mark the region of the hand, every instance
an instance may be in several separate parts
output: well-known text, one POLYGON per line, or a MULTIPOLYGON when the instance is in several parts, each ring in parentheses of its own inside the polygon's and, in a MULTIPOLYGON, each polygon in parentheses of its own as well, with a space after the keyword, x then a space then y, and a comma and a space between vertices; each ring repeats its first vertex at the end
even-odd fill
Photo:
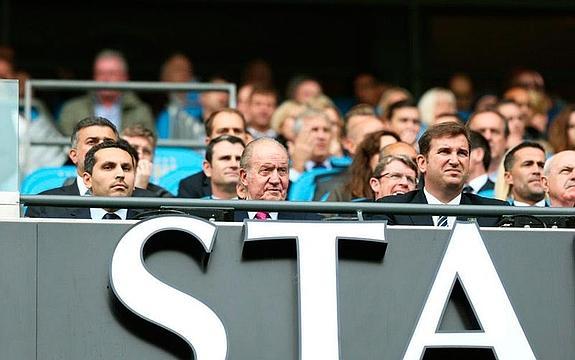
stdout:
POLYGON ((153 167, 153 163, 146 159, 143 159, 138 162, 138 165, 136 171, 135 182, 135 186, 144 189, 148 187, 150 177, 152 173, 153 167))
POLYGON ((305 162, 311 159, 314 146, 314 140, 308 125, 304 123, 302 128, 294 140, 293 144, 290 148, 292 163, 292 168, 302 173, 305 169, 305 162))

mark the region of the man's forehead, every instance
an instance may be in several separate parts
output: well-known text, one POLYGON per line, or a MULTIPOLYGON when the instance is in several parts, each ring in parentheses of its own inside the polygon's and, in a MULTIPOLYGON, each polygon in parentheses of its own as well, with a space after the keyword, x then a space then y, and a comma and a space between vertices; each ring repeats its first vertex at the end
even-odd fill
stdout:
POLYGON ((568 152, 556 154, 552 161, 552 167, 555 171, 559 171, 563 168, 575 168, 575 151, 566 151, 568 152))
POLYGON ((91 126, 83 128, 78 131, 79 138, 89 138, 94 137, 103 138, 107 137, 111 138, 116 139, 116 135, 112 129, 106 126, 93 125, 95 126, 91 126))
POLYGON ((545 160, 545 152, 542 150, 538 148, 532 147, 526 147, 521 149, 520 149, 515 153, 516 157, 521 158, 528 160, 545 160))
POLYGON ((461 134, 454 136, 446 136, 435 138, 431 140, 431 147, 460 147, 469 148, 469 144, 466 137, 461 134))
POLYGON ((503 130, 505 127, 505 120, 503 119, 495 113, 491 112, 483 113, 477 115, 471 119, 471 123, 469 124, 470 128, 475 129, 499 129, 503 130))
POLYGON ((256 148, 252 156, 252 163, 258 165, 268 164, 281 165, 288 165, 288 158, 287 154, 283 150, 276 146, 273 147, 262 149, 258 152, 256 148))
POLYGON ((236 114, 223 112, 217 115, 216 116, 213 121, 213 126, 214 130, 216 129, 230 127, 239 127, 243 129, 243 122, 240 116, 236 114))
POLYGON ((213 150, 214 154, 220 155, 229 154, 237 154, 237 153, 241 154, 243 151, 244 147, 242 144, 238 143, 232 144, 231 142, 227 141, 222 141, 214 145, 213 150))
POLYGON ((94 155, 96 163, 104 162, 121 163, 132 163, 133 160, 130 154, 126 151, 122 149, 118 148, 105 148, 97 151, 94 155))

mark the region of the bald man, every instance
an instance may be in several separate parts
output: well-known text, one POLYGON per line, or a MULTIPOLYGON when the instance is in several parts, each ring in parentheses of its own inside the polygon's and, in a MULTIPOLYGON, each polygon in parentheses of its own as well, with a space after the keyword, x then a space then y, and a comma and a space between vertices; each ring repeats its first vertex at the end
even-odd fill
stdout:
POLYGON ((547 190, 551 207, 575 207, 575 151, 567 150, 558 153, 547 160, 545 164, 543 182, 547 190))

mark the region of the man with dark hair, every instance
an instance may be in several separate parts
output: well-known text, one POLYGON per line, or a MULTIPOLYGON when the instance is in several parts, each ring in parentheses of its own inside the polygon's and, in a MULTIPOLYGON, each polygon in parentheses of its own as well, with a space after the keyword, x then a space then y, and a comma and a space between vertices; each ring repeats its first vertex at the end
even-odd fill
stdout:
POLYGON ((488 110, 479 111, 471 114, 467 123, 468 129, 479 132, 489 142, 491 153, 491 159, 490 166, 488 170, 489 176, 492 180, 496 179, 499 166, 504 157, 509 134, 509 130, 507 126, 507 122, 502 114, 493 109, 486 109, 488 110))
POLYGON ((530 141, 524 141, 510 150, 505 156, 504 161, 504 168, 505 172, 504 177, 505 184, 509 186, 507 194, 512 205, 517 206, 546 206, 545 199, 546 190, 543 181, 543 174, 546 157, 544 148, 539 143, 530 141))
MULTIPOLYGON (((453 122, 446 122, 430 126, 419 141, 420 153, 417 158, 418 167, 424 178, 424 186, 419 189, 402 195, 388 196, 377 200, 386 203, 403 203, 449 205, 508 205, 502 201, 491 199, 468 193, 461 193, 469 175, 470 138, 467 129, 461 124, 453 122)), ((453 226, 456 216, 406 215, 384 215, 382 219, 387 219, 390 225, 406 225, 453 226)), ((477 223, 481 226, 495 226, 499 221, 499 217, 477 217, 477 223)), ((456 219, 465 220, 469 219, 465 216, 456 219)))
POLYGON ((418 107, 412 100, 404 100, 391 104, 388 108, 384 117, 387 121, 388 129, 398 134, 402 141, 414 146, 415 146, 421 125, 420 114, 418 107))
POLYGON ((277 133, 271 128, 271 117, 277 106, 277 94, 274 89, 259 87, 255 87, 250 95, 248 103, 248 112, 247 116, 250 134, 255 138, 266 137, 276 137, 277 133))
POLYGON ((229 135, 222 135, 214 139, 208 144, 203 165, 203 172, 209 178, 212 194, 205 198, 216 199, 232 199, 237 198, 236 188, 239 181, 239 164, 241 156, 245 146, 243 141, 237 137, 229 135))
POLYGON ((471 130, 470 133, 471 146, 470 159, 470 168, 468 181, 463 191, 491 198, 495 198, 494 189, 494 183, 488 176, 487 169, 488 171, 491 160, 491 154, 489 144, 485 138, 480 133, 471 130))
POLYGON ((372 107, 366 104, 358 104, 353 107, 345 114, 344 121, 345 124, 343 129, 344 131, 342 142, 342 146, 349 156, 354 157, 358 146, 368 134, 385 129, 384 125, 377 117, 372 107))
MULTIPOLYGON (((86 154, 83 177, 83 182, 89 190, 89 196, 121 197, 128 197, 133 195, 145 196, 150 194, 144 190, 137 191, 135 187, 135 171, 138 160, 138 154, 126 141, 122 140, 115 141, 107 140, 92 147, 86 154)), ((108 208, 75 208, 53 207, 43 207, 40 216, 36 216, 37 212, 29 217, 88 219, 108 219, 115 220, 133 218, 142 211, 135 210, 108 208)))
MULTIPOLYGON (((207 146, 213 138, 223 135, 231 135, 241 138, 245 143, 247 142, 246 121, 242 113, 235 109, 225 108, 211 114, 205 123, 206 131, 206 136, 205 141, 207 146)), ((185 198, 203 198, 210 197, 212 193, 210 180, 202 170, 181 180, 179 184, 177 196, 185 198)))
POLYGON ((139 124, 126 128, 122 132, 121 137, 125 140, 137 151, 139 158, 136 174, 135 186, 139 188, 146 189, 154 193, 159 197, 173 197, 173 195, 165 189, 149 181, 153 171, 153 162, 157 140, 156 134, 152 131, 139 124))

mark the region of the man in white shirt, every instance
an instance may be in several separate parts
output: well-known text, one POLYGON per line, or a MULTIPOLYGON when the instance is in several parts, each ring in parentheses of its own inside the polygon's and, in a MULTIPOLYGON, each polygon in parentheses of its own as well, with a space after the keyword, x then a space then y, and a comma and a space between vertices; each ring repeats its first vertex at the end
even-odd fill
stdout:
POLYGON ((546 190, 542 180, 544 167, 546 158, 544 148, 538 143, 530 141, 524 141, 510 150, 505 156, 504 161, 504 178, 505 184, 509 186, 508 195, 509 202, 515 206, 546 206, 545 199, 546 190))
POLYGON ((487 169, 488 171, 491 159, 490 147, 487 141, 480 133, 471 130, 470 133, 471 144, 470 161, 470 168, 468 181, 463 190, 464 192, 468 192, 490 198, 494 198, 494 183, 488 176, 487 169))

